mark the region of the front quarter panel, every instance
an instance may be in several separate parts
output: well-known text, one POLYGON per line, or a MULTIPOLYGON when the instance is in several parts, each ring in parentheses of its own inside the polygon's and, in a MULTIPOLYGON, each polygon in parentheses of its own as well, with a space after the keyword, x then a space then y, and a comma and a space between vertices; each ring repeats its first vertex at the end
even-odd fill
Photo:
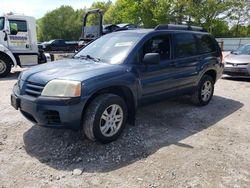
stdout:
POLYGON ((0 52, 1 52, 9 56, 9 57, 12 61, 14 66, 17 66, 17 63, 15 58, 11 51, 3 45, 1 43, 0 46, 0 52))
POLYGON ((134 100, 136 100, 137 96, 137 90, 138 80, 137 80, 135 75, 131 72, 131 68, 128 66, 124 65, 124 70, 117 71, 108 73, 101 75, 99 75, 84 81, 83 83, 82 92, 82 97, 89 97, 93 95, 95 93, 106 88, 112 87, 119 86, 127 87, 133 94, 134 100))

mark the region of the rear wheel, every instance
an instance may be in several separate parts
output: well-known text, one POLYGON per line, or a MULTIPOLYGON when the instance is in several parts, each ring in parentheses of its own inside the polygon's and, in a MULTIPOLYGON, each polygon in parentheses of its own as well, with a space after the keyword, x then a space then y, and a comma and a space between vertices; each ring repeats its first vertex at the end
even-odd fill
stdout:
POLYGON ((83 131, 87 138, 94 141, 98 141, 102 143, 108 143, 113 141, 117 139, 120 135, 125 126, 127 118, 127 107, 124 101, 121 97, 113 94, 104 94, 95 98, 90 104, 84 116, 83 121, 83 131))
POLYGON ((4 56, 0 55, 0 77, 4 77, 8 75, 10 73, 11 69, 11 63, 8 58, 7 58, 4 56))
POLYGON ((194 104, 201 106, 207 105, 209 103, 213 96, 214 88, 214 82, 213 78, 209 75, 204 75, 201 79, 194 93, 193 94, 191 99, 194 104))

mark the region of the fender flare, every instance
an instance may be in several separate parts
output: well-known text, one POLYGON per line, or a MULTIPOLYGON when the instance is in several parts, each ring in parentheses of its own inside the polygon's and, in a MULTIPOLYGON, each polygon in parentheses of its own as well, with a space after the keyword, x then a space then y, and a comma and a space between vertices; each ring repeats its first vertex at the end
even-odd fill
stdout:
POLYGON ((17 66, 17 62, 13 54, 9 49, 4 46, 5 45, 0 44, 0 52, 1 52, 8 56, 12 61, 14 66, 16 67, 17 66))

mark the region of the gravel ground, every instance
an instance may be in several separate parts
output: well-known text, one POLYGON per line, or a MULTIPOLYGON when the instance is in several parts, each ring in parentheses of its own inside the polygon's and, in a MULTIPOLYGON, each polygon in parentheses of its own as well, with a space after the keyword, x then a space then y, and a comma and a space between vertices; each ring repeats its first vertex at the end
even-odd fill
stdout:
POLYGON ((186 97, 164 101, 141 108, 137 113, 135 126, 128 125, 120 139, 112 143, 104 145, 85 140, 80 140, 79 133, 68 130, 57 130, 35 126, 10 106, 10 95, 13 85, 17 79, 19 72, 15 71, 8 78, 0 79, 0 187, 250 187, 250 80, 244 79, 220 79, 216 85, 215 96, 209 105, 201 108, 193 106, 186 97))

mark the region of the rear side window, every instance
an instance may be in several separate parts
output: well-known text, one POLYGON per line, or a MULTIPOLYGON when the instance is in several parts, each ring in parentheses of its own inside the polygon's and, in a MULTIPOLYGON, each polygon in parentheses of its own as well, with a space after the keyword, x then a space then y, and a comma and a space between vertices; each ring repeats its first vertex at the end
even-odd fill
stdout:
POLYGON ((200 54, 212 52, 216 51, 216 46, 214 40, 210 37, 212 36, 206 35, 196 35, 197 42, 198 48, 198 53, 200 54))
POLYGON ((179 33, 174 35, 174 38, 176 46, 175 45, 176 53, 176 58, 182 58, 189 57, 195 55, 197 55, 197 50, 194 35, 190 33, 179 33))

